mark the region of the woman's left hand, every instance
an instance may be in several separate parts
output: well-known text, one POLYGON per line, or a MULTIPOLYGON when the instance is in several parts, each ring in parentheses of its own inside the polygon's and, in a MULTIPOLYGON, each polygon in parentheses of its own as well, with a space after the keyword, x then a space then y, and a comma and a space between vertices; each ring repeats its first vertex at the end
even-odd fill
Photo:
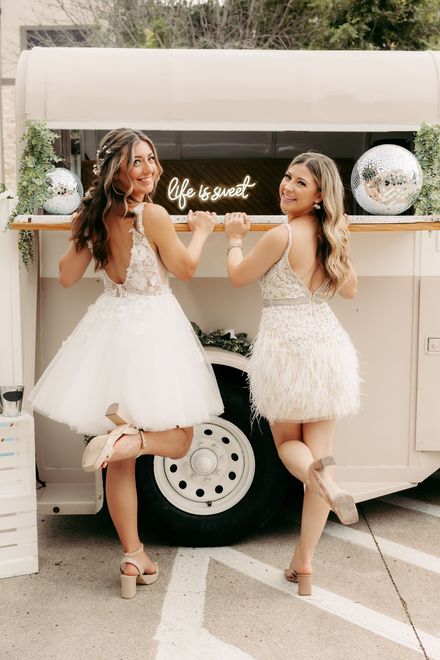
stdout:
POLYGON ((250 229, 250 222, 248 217, 246 213, 238 212, 234 212, 232 213, 226 213, 225 216, 224 226, 226 235, 230 238, 240 238, 246 235, 250 229))
POLYGON ((190 210, 187 217, 187 222, 189 229, 193 232, 200 231, 205 233, 209 235, 213 231, 216 224, 216 212, 194 211, 194 212, 190 210))

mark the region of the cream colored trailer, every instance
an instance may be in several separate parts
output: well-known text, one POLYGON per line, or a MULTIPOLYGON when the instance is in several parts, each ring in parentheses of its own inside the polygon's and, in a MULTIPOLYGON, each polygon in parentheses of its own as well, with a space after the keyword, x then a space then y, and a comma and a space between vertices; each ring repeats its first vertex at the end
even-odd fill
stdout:
MULTIPOLYGON (((312 147, 337 158, 354 160, 377 141, 410 140, 422 122, 439 122, 439 52, 295 51, 52 49, 36 48, 21 55, 17 75, 17 125, 22 126, 24 118, 44 119, 52 129, 82 131, 82 150, 92 150, 105 129, 127 125, 150 132, 159 147, 159 156, 186 150, 187 158, 244 153, 248 159, 289 158, 294 152, 312 147)), ((440 238, 435 218, 361 216, 352 213, 352 254, 360 279, 358 296, 352 301, 336 300, 331 303, 359 350, 363 381, 363 402, 361 414, 339 425, 336 449, 336 476, 360 501, 412 487, 440 467, 440 238)), ((208 351, 226 402, 226 415, 197 428, 190 456, 180 462, 160 459, 139 461, 141 499, 146 498, 151 513, 168 525, 177 539, 205 543, 223 543, 270 517, 282 497, 286 482, 271 443, 267 425, 250 429, 245 357, 215 349, 208 351)), ((68 232, 60 230, 69 219, 43 218, 49 228, 35 233, 40 255, 31 273, 21 273, 21 317, 24 379, 28 390, 99 291, 101 286, 92 270, 72 290, 62 290, 57 281, 57 262, 67 243, 68 232)), ((171 285, 189 318, 204 329, 231 328, 255 336, 261 305, 257 284, 232 290, 225 276, 225 238, 220 230, 211 237, 195 279, 188 284, 173 280, 171 285)), ((47 487, 39 491, 40 512, 96 512, 102 503, 101 481, 81 471, 82 440, 62 426, 36 415, 37 464, 47 487)), ((267 227, 267 217, 252 216, 253 230, 245 242, 250 248, 267 227)), ((43 217, 20 218, 28 226, 42 228, 43 217)), ((12 316, 17 327, 17 306, 11 299, 12 316)), ((16 345, 16 366, 21 352, 16 345)), ((269 220, 282 223, 282 215, 269 220)))

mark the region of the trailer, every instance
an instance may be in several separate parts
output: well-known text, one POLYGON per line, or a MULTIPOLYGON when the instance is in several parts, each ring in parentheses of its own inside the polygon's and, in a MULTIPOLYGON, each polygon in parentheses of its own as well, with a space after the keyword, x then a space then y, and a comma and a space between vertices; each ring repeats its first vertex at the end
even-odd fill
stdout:
MULTIPOLYGON (((243 210, 251 215, 252 230, 245 240, 245 250, 251 247, 262 233, 285 220, 278 208, 277 188, 285 167, 295 154, 308 149, 322 151, 338 162, 346 187, 352 234, 352 257, 359 276, 359 294, 351 301, 334 300, 330 303, 359 350, 363 387, 361 414, 338 424, 335 477, 359 502, 412 487, 440 468, 440 219, 410 215, 378 217, 365 214, 352 198, 349 183, 352 165, 371 146, 389 143, 413 149, 414 136, 421 124, 439 122, 439 52, 283 51, 36 48, 21 54, 17 73, 17 125, 20 133, 25 118, 42 119, 60 134, 59 146, 67 165, 88 185, 98 142, 108 129, 125 126, 144 130, 156 144, 164 171, 155 201, 167 208, 183 241, 189 238, 184 216, 189 208, 216 210, 220 221, 208 243, 195 279, 186 284, 172 278, 171 286, 189 319, 205 331, 223 328, 227 337, 243 331, 251 338, 256 334, 261 305, 258 283, 234 290, 226 279, 226 242, 222 230, 222 216, 226 211, 243 210)), ((141 515, 175 542, 203 545, 224 544, 265 523, 278 508, 290 481, 275 452, 267 422, 251 424, 245 356, 215 347, 205 350, 214 369, 225 404, 225 414, 196 427, 190 452, 183 460, 143 457, 136 462, 141 515)), ((67 246, 70 217, 34 215, 17 217, 13 229, 35 229, 36 260, 28 273, 18 267, 15 231, 8 236, 8 276, 14 284, 5 301, 9 319, 0 330, 0 343, 10 349, 1 369, 24 382, 27 392, 102 288, 91 267, 78 285, 66 291, 58 285, 58 259, 67 246)), ((63 426, 36 414, 36 458, 40 478, 46 485, 38 491, 38 510, 42 513, 74 514, 98 512, 103 503, 102 478, 81 470, 82 438, 63 426)))

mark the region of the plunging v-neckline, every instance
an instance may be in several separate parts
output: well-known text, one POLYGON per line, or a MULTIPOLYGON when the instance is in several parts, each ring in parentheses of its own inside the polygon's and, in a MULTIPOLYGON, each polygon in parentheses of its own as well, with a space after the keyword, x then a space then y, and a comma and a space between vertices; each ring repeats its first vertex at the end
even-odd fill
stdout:
POLYGON ((134 242, 133 233, 135 230, 134 226, 128 231, 131 235, 131 243, 129 263, 128 264, 124 281, 120 283, 115 282, 108 274, 103 268, 103 271, 105 275, 113 285, 118 286, 123 286, 127 283, 130 272, 132 265, 133 258, 134 242))
POLYGON ((288 244, 285 251, 285 255, 288 266, 291 272, 295 278, 302 286, 307 292, 311 297, 317 294, 323 286, 327 280, 326 281, 326 277, 321 284, 313 291, 308 287, 305 283, 294 270, 291 265, 289 259, 289 254, 292 243, 292 228, 288 222, 287 224, 289 235, 288 240, 288 244))
POLYGON ((133 220, 133 225, 128 232, 131 234, 131 241, 130 256, 128 265, 126 271, 125 279, 122 283, 118 283, 113 280, 103 268, 104 274, 112 284, 119 287, 123 286, 127 283, 130 272, 132 265, 134 244, 134 240, 133 236, 139 222, 139 210, 143 209, 145 202, 141 202, 131 209, 135 213, 135 217, 133 220))
POLYGON ((290 244, 286 249, 286 260, 289 268, 292 274, 295 278, 302 286, 307 292, 310 296, 314 296, 318 293, 325 283, 327 279, 324 279, 322 283, 313 291, 311 290, 293 269, 290 263, 289 258, 290 244))
POLYGON ((324 280, 313 292, 297 274, 292 268, 288 258, 287 259, 288 263, 291 271, 296 280, 300 283, 310 296, 313 296, 317 294, 323 286, 325 284, 326 280, 324 280))

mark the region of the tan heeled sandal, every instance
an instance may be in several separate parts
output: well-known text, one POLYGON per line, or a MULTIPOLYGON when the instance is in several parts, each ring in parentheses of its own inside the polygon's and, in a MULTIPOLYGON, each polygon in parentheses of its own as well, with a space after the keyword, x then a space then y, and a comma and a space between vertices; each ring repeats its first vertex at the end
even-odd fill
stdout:
POLYGON ((303 596, 308 596, 312 595, 312 573, 299 573, 293 568, 289 567, 284 570, 285 579, 291 582, 298 584, 298 595, 303 596))
MULTIPOLYGON (((119 403, 112 403, 107 409, 106 413, 106 417, 116 425, 118 426, 128 424, 134 426, 129 420, 127 415, 123 411, 119 403)), ((144 435, 144 431, 142 429, 138 429, 140 434, 141 442, 140 452, 133 458, 137 459, 143 452, 147 445, 147 442, 144 435)))
POLYGON ((359 519, 358 514, 353 496, 343 490, 330 478, 326 474, 325 468, 330 465, 334 465, 335 461, 333 456, 326 456, 311 463, 308 471, 309 485, 315 493, 325 500, 329 506, 334 512, 342 523, 347 525, 356 523, 359 519))
POLYGON ((141 431, 129 424, 125 424, 118 426, 109 433, 104 435, 94 437, 88 444, 82 456, 82 466, 85 471, 96 471, 109 462, 114 452, 114 446, 121 436, 126 435, 140 434, 141 438, 141 452, 145 445, 145 440, 141 431))
POLYGON ((114 452, 114 445, 119 440, 122 435, 131 435, 139 433, 141 442, 140 450, 133 458, 138 458, 143 452, 147 445, 143 431, 134 426, 121 411, 119 404, 115 403, 107 407, 106 417, 117 425, 112 431, 105 435, 97 436, 90 441, 83 454, 82 461, 82 466, 85 471, 96 471, 109 462, 114 452))
POLYGON ((143 544, 141 544, 140 548, 134 552, 130 553, 124 553, 123 557, 120 563, 121 579, 121 597, 127 599, 133 598, 136 594, 136 585, 151 585, 158 579, 159 571, 159 567, 156 563, 156 569, 155 573, 151 574, 144 573, 144 568, 140 561, 135 556, 143 552, 143 544), (132 564, 138 571, 138 575, 125 575, 124 570, 126 564, 132 564))
POLYGON ((123 412, 121 407, 119 403, 113 403, 107 408, 106 413, 106 417, 111 421, 117 426, 126 424, 131 422, 128 419, 127 415, 123 412))

